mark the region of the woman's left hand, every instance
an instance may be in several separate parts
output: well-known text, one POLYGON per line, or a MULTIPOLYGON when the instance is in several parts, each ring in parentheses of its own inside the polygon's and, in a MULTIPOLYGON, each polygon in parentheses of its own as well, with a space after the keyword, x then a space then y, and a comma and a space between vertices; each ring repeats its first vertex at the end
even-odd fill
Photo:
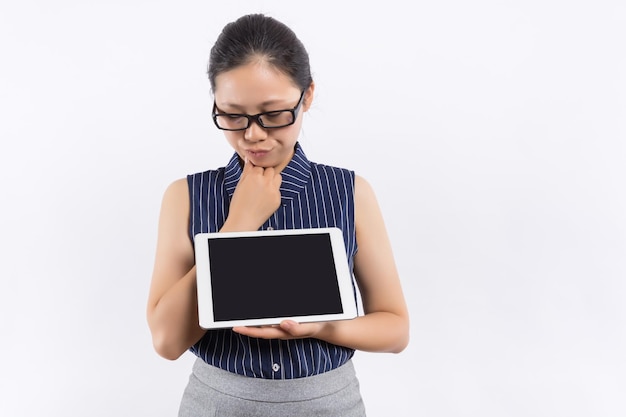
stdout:
POLYGON ((290 320, 284 320, 278 325, 269 326, 249 327, 238 326, 231 329, 235 332, 249 337, 267 339, 280 339, 284 340, 291 339, 297 339, 313 337, 320 332, 324 324, 322 323, 300 323, 290 320))

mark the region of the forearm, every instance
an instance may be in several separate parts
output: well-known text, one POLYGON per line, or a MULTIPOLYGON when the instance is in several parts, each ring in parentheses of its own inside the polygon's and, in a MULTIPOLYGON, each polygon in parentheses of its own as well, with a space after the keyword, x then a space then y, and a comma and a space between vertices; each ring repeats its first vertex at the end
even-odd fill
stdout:
POLYGON ((409 338, 409 326, 407 317, 388 312, 374 312, 353 319, 325 323, 315 337, 334 344, 348 347, 359 350, 371 352, 382 352, 399 353, 407 346, 409 338))
POLYGON ((196 271, 195 266, 166 292, 149 312, 149 325, 152 333, 155 350, 163 357, 171 360, 176 359, 201 338, 206 331, 199 326, 198 321, 196 278, 196 271))

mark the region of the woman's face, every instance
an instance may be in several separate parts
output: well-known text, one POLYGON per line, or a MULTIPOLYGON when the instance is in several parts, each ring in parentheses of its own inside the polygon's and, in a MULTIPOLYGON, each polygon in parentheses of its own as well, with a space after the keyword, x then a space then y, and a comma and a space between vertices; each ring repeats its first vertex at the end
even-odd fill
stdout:
MULTIPOLYGON (((298 103, 301 93, 290 77, 280 72, 261 61, 256 61, 220 74, 215 79, 215 104, 220 113, 236 113, 254 115, 259 113, 294 108, 298 103)), ((305 93, 301 109, 294 124, 279 128, 264 128, 253 121, 245 131, 224 131, 227 140, 242 159, 246 158, 255 165, 266 168, 272 167, 280 171, 288 164, 292 157, 302 124, 302 114, 310 108, 314 88, 312 84, 305 93)))

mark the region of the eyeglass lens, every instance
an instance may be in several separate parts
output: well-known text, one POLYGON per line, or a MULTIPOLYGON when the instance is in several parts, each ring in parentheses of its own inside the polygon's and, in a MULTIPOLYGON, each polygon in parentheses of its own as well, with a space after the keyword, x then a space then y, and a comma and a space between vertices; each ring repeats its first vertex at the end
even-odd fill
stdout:
POLYGON ((281 111, 271 112, 249 117, 241 115, 229 114, 216 114, 215 117, 216 122, 219 127, 224 129, 241 130, 247 129, 252 121, 250 119, 255 118, 262 127, 280 127, 289 125, 294 122, 294 117, 292 111, 288 110, 281 111))

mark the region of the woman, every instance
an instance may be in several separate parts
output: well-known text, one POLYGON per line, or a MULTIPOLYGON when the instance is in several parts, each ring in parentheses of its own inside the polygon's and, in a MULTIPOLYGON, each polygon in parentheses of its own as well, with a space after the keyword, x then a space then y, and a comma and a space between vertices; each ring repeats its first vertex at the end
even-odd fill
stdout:
POLYGON ((236 152, 225 167, 191 175, 172 183, 165 192, 161 210, 155 263, 148 303, 147 314, 156 352, 172 361, 189 349, 198 356, 180 406, 179 416, 214 415, 269 415, 276 416, 315 415, 364 416, 365 412, 351 359, 355 350, 375 352, 401 352, 408 343, 409 323, 408 314, 386 229, 373 191, 366 181, 349 170, 310 162, 298 142, 303 115, 312 105, 315 87, 310 72, 308 53, 290 28, 272 18, 256 14, 241 17, 224 28, 211 51, 209 77, 214 97, 213 120, 236 152), (205 232, 332 227, 342 228, 348 257, 361 296, 364 314, 352 320, 317 323, 301 323, 285 320, 279 326, 243 327, 207 331, 198 325, 195 265, 192 241, 194 234, 205 232))

